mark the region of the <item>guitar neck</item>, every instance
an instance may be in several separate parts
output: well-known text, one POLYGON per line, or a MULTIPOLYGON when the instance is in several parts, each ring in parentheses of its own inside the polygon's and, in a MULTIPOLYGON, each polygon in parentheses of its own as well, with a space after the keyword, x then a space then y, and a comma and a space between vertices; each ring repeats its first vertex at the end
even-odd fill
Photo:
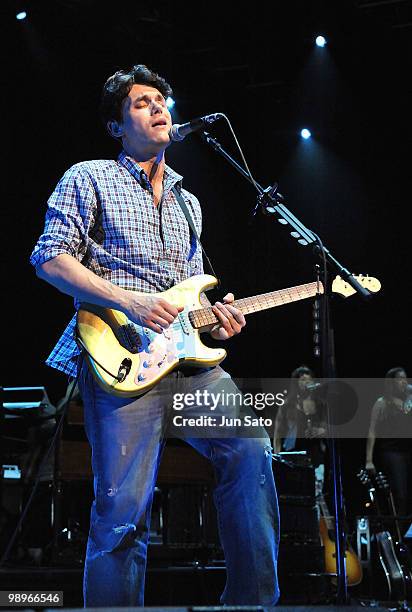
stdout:
POLYGON ((324 498, 323 494, 320 494, 317 499, 317 501, 320 511, 321 515, 323 518, 325 522, 327 528, 329 532, 332 532, 334 529, 333 517, 331 515, 328 507, 324 498))
MULTIPOLYGON (((239 310, 245 315, 280 306, 293 302, 314 297, 316 294, 323 293, 323 288, 322 283, 313 282, 281 290, 271 292, 234 301, 232 305, 239 310)), ((217 319, 210 306, 205 308, 197 309, 190 312, 189 317, 194 328, 200 328, 216 323, 217 319)))
POLYGON ((395 517, 397 517, 397 511, 394 500, 392 491, 389 488, 388 495, 390 510, 394 518, 395 529, 396 531, 397 542, 401 543, 402 541, 402 536, 399 524, 399 520, 395 517))

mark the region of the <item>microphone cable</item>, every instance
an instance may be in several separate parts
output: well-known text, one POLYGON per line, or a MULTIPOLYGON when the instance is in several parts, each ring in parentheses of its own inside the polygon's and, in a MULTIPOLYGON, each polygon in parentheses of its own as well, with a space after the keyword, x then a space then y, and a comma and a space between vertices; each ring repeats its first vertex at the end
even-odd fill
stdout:
POLYGON ((240 154, 244 167, 249 177, 257 192, 261 194, 262 191, 255 180, 251 172, 247 162, 240 144, 229 119, 224 113, 219 113, 223 119, 227 122, 228 126, 236 145, 240 154))

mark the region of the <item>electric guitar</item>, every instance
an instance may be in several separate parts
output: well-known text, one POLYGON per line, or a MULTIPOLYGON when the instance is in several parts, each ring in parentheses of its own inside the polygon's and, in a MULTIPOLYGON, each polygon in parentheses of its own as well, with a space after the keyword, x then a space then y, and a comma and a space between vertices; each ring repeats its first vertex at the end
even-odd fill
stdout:
MULTIPOLYGON (((218 280, 210 275, 195 275, 164 292, 153 294, 178 307, 184 307, 169 328, 157 333, 141 325, 131 322, 123 312, 94 305, 82 303, 77 315, 77 342, 84 351, 89 366, 97 381, 104 390, 117 396, 132 397, 144 393, 180 364, 202 367, 218 365, 226 356, 225 349, 212 349, 203 344, 199 334, 218 321, 210 307, 201 307, 200 294, 216 285, 218 280)), ((232 304, 245 315, 312 297, 324 291, 321 283, 313 282, 294 287, 237 300, 232 304)), ((352 287, 338 276, 333 282, 332 291, 346 297, 355 293, 352 287)), ((356 279, 371 292, 379 291, 381 284, 376 278, 360 276, 356 279)))
MULTIPOLYGON (((324 549, 325 565, 325 570, 327 573, 336 574, 336 545, 334 539, 334 524, 322 492, 317 495, 317 501, 321 516, 320 517, 319 529, 320 535, 324 549)), ((347 585, 352 586, 358 585, 362 580, 363 574, 361 565, 358 557, 348 542, 345 547, 345 565, 347 585)))
MULTIPOLYGON (((383 522, 374 533, 374 535, 381 574, 383 569, 383 579, 376 580, 377 589, 383 590, 385 599, 397 601, 407 600, 408 596, 408 581, 401 563, 396 554, 394 539, 389 531, 384 529, 383 522)), ((377 490, 368 472, 364 468, 358 475, 361 482, 367 488, 372 505, 378 517, 382 517, 382 513, 377 494, 377 490)))

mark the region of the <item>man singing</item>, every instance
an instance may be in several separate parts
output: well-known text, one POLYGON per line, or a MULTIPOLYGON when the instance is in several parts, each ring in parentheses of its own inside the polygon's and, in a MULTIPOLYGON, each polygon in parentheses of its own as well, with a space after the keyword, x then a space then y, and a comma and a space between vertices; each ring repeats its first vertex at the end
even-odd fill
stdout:
MULTIPOLYGON (((203 273, 202 255, 176 197, 176 189, 182 195, 199 234, 201 227, 201 211, 198 199, 182 188, 182 177, 165 164, 165 151, 170 143, 171 117, 165 101, 172 91, 167 82, 144 65, 137 65, 128 70, 118 71, 105 82, 102 97, 102 116, 110 134, 121 142, 123 148, 117 160, 95 160, 78 163, 66 172, 49 199, 44 230, 30 257, 38 276, 75 299, 76 309, 82 301, 121 311, 132 321, 159 333, 168 329, 180 311, 166 300, 149 294, 161 292, 193 275, 203 273)), ((102 390, 80 357, 80 350, 75 342, 75 316, 46 362, 73 378, 80 372, 79 385, 84 405, 86 431, 92 450, 95 496, 92 507, 84 576, 84 598, 86 607, 111 606, 142 606, 151 506, 164 438, 165 425, 170 417, 172 395, 176 392, 193 392, 211 388, 221 381, 233 392, 238 390, 227 373, 220 367, 172 371, 143 396, 136 398, 117 397, 102 390)), ((271 464, 271 451, 267 436, 263 431, 260 437, 185 437, 186 441, 212 462, 217 477, 214 495, 227 571, 227 580, 221 602, 230 605, 275 605, 279 595, 276 569, 279 525, 277 502, 271 464)), ((244 315, 232 305, 233 295, 229 294, 212 308, 219 322, 208 331, 214 339, 223 341, 239 333, 245 324, 244 315)))

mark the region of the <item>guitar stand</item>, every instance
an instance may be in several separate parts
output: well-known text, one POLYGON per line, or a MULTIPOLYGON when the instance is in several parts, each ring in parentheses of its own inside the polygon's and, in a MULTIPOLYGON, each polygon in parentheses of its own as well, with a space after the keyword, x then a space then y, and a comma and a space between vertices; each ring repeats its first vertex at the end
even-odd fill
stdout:
MULTIPOLYGON (((321 318, 320 325, 322 368, 322 377, 328 379, 336 378, 334 342, 330 314, 329 299, 328 266, 332 268, 358 293, 364 298, 370 298, 372 294, 359 283, 352 273, 340 264, 324 246, 319 236, 307 228, 284 204, 285 199, 283 195, 279 193, 277 183, 264 189, 260 184, 256 182, 248 171, 239 164, 223 149, 222 145, 207 132, 202 132, 202 139, 223 157, 247 180, 253 184, 258 194, 257 203, 252 212, 253 217, 260 208, 263 213, 271 218, 276 218, 281 225, 293 228, 289 235, 303 246, 313 245, 313 252, 320 257, 322 265, 321 273, 323 286, 323 295, 319 294, 321 301, 321 318)), ((345 566, 345 537, 340 444, 333 431, 329 407, 327 403, 327 419, 329 432, 328 439, 331 463, 335 525, 336 557, 337 588, 336 605, 345 605, 349 603, 347 590, 345 566)))

